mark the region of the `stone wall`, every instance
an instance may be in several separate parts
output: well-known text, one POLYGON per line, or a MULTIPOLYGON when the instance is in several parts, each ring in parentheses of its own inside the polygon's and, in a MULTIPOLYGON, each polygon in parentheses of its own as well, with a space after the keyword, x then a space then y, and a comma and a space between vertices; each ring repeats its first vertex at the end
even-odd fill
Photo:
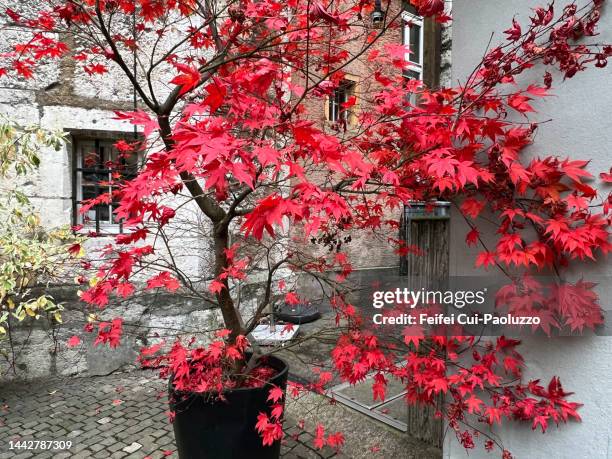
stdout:
MULTIPOLYGON (((71 276, 61 288, 50 288, 48 292, 64 303, 63 324, 51 328, 47 320, 32 321, 28 319, 22 324, 13 324, 10 339, 0 343, 0 353, 6 353, 9 361, 17 356, 14 366, 0 357, 0 378, 30 378, 56 374, 71 374, 75 373, 104 374, 126 365, 134 365, 137 349, 144 344, 143 336, 167 335, 169 330, 196 333, 219 326, 217 313, 199 299, 177 296, 147 296, 134 298, 124 304, 113 303, 103 311, 90 309, 76 297, 76 286, 71 276), (97 313, 103 321, 122 316, 125 320, 126 338, 117 350, 92 346, 93 337, 81 346, 70 350, 65 343, 69 337, 76 334, 83 337, 82 329, 89 313, 97 313)), ((49 228, 70 225, 74 223, 71 132, 86 133, 91 136, 131 136, 135 130, 130 123, 116 119, 115 110, 131 111, 135 109, 132 86, 119 68, 109 62, 109 74, 88 76, 80 64, 71 58, 41 64, 32 80, 3 78, 0 90, 0 112, 19 125, 38 125, 46 129, 66 132, 67 141, 61 150, 46 149, 40 153, 40 169, 26 179, 24 190, 38 210, 43 225, 49 228)), ((194 217, 195 205, 187 205, 176 215, 180 227, 168 225, 168 233, 178 233, 171 243, 170 249, 181 270, 200 282, 210 277, 211 269, 210 245, 204 235, 209 229, 206 224, 194 217)), ((0 52, 7 52, 9 44, 19 41, 28 34, 17 25, 4 23, 0 52)), ((171 80, 171 68, 162 66, 153 83, 158 97, 163 97, 170 89, 161 83, 171 80)), ((84 249, 91 254, 114 241, 114 233, 88 240, 84 249)), ((37 3, 15 0, 6 5, 23 14, 39 9, 37 3)), ((163 244, 157 244, 156 251, 167 258, 168 250, 163 244)), ((140 49, 146 53, 153 43, 139 43, 140 49)), ((158 52, 164 52, 163 40, 158 46, 158 52)), ((131 67, 131 57, 128 53, 126 60, 131 67)), ((143 107, 142 102, 137 99, 137 108, 143 107)), ((122 24, 124 28, 129 29, 131 24, 122 24)))

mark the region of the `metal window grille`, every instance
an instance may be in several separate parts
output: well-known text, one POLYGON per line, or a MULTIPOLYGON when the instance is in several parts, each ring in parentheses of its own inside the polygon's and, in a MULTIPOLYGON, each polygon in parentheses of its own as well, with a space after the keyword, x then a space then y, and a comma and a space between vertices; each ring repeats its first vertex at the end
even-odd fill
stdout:
POLYGON ((73 224, 81 225, 100 234, 123 232, 123 222, 116 218, 114 211, 119 204, 111 198, 108 202, 100 203, 83 212, 82 207, 84 202, 98 197, 106 193, 112 193, 119 181, 132 179, 136 176, 138 165, 138 159, 136 155, 123 156, 114 146, 115 140, 83 138, 73 138, 73 224))

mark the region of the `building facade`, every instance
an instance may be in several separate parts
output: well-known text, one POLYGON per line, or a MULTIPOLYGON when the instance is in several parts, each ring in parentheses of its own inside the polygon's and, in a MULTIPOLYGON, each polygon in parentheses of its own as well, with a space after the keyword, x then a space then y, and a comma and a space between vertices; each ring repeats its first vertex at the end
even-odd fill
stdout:
MULTIPOLYGON (((43 153, 39 172, 28 185, 27 193, 38 206, 44 225, 83 225, 109 236, 97 238, 95 244, 104 245, 121 229, 121 223, 114 220, 112 203, 81 215, 78 210, 81 201, 98 195, 111 172, 103 167, 118 154, 112 144, 120 138, 133 139, 133 126, 115 116, 115 110, 131 111, 139 102, 117 69, 100 76, 88 76, 72 60, 61 60, 48 65, 37 79, 0 87, 0 110, 18 123, 65 131, 67 138, 66 146, 59 152, 51 150, 43 153)), ((612 458, 611 390, 606 384, 612 371, 612 340, 607 336, 591 336, 525 340, 524 353, 533 374, 545 378, 557 373, 584 405, 580 412, 584 422, 566 425, 543 436, 529 433, 529 426, 504 427, 504 440, 517 457, 541 458, 546 457, 573 458, 577 443, 583 448, 584 457, 612 458)), ((515 14, 525 21, 538 2, 493 2, 485 0, 454 0, 452 4, 453 26, 443 27, 419 17, 407 6, 394 1, 389 10, 404 9, 402 27, 385 39, 409 45, 414 51, 405 58, 413 64, 405 77, 422 79, 429 85, 446 85, 466 78, 480 60, 493 32, 492 44, 503 41, 502 34, 515 14)), ((606 110, 612 100, 610 68, 595 72, 587 72, 558 85, 554 97, 537 103, 540 119, 553 118, 539 132, 536 143, 531 149, 534 155, 555 153, 564 156, 591 157, 589 168, 594 174, 609 168, 612 131, 606 110)), ((115 350, 100 349, 80 355, 76 351, 62 350, 63 354, 53 353, 52 331, 41 328, 25 332, 20 339, 29 341, 30 351, 22 355, 18 365, 22 376, 30 377, 81 372, 104 374, 134 362, 137 348, 143 343, 135 332, 132 341, 115 350)), ((169 329, 181 329, 187 332, 210 326, 216 319, 214 314, 186 298, 181 300, 181 313, 171 304, 152 311, 147 303, 114 306, 109 313, 139 322, 148 332, 155 331, 162 335, 169 329)), ((338 125, 351 125, 355 114, 341 108, 350 98, 367 89, 367 83, 359 77, 367 72, 356 63, 347 68, 345 79, 336 91, 317 107, 309 107, 314 119, 331 129, 338 125)), ((477 253, 466 247, 464 238, 469 229, 459 215, 452 215, 449 248, 449 271, 451 275, 479 275, 472 265, 477 253)), ((357 270, 399 267, 399 259, 384 239, 373 241, 364 236, 353 242, 357 270)), ((204 278, 210 271, 209 249, 197 235, 185 235, 182 244, 184 269, 204 278)), ((612 269, 603 260, 567 274, 574 278, 590 275, 602 280, 598 288, 602 299, 612 298, 609 279, 612 269)), ((55 339, 65 340, 82 326, 87 314, 76 299, 67 294, 70 307, 66 314, 66 326, 55 339)), ((605 10, 600 25, 600 42, 612 42, 612 14, 605 10)), ((464 449, 448 435, 443 456, 456 458, 467 457, 464 449)), ((17 39, 22 32, 12 28, 3 44, 17 39)), ((487 452, 470 451, 470 457, 485 457, 487 452)), ((125 169, 134 169, 137 165, 127 163, 125 169)))

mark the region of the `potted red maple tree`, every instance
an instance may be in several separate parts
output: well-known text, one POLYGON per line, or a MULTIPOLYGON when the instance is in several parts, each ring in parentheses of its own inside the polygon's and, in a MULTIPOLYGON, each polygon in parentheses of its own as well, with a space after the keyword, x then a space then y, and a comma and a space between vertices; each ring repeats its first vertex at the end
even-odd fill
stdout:
MULTIPOLYGON (((142 350, 141 360, 170 378, 171 403, 180 457, 278 457, 288 368, 280 359, 263 355, 249 336, 280 296, 289 304, 302 303, 297 283, 307 275, 323 286, 342 328, 331 357, 341 379, 355 383, 374 373, 374 397, 383 399, 390 375, 406 385, 408 402, 436 406, 441 394, 446 396, 445 408, 440 411, 466 449, 474 446, 468 416, 491 425, 505 418, 525 420, 546 429, 547 421, 577 418, 576 405, 554 377, 548 387, 521 381, 523 360, 517 349, 519 341, 499 338, 490 342, 458 335, 424 338, 419 330, 405 329, 406 357, 399 364, 397 349, 363 325, 365 320, 343 294, 342 282, 352 271, 349 235, 383 235, 404 254, 413 249, 395 240, 401 204, 441 200, 454 202, 472 229, 466 242, 484 245, 476 264, 516 269, 554 269, 561 260, 590 256, 608 244, 607 211, 585 206, 573 213, 576 199, 594 198, 584 180, 586 163, 550 157, 526 161, 521 155, 538 125, 512 121, 508 112, 526 117, 533 109, 530 102, 549 93, 552 75, 546 71, 540 83, 508 86, 539 61, 570 77, 591 63, 601 67, 612 52, 611 46, 585 47, 572 41, 593 34, 599 17, 600 0, 581 8, 569 6, 556 16, 552 7, 539 8, 524 31, 515 20, 505 43, 488 51, 468 80, 456 88, 430 88, 401 74, 410 66, 406 46, 388 39, 402 21, 400 2, 385 2, 381 21, 381 2, 349 0, 327 4, 311 0, 268 0, 136 2, 132 0, 54 1, 31 18, 9 10, 11 20, 38 32, 26 43, 17 44, 10 68, 27 79, 39 61, 55 57, 75 58, 88 74, 103 76, 114 65, 144 107, 116 113, 116 117, 140 127, 143 139, 115 145, 125 155, 147 153, 136 178, 114 177, 113 190, 82 205, 82 212, 102 203, 115 202, 115 216, 129 231, 117 236, 96 267, 96 276, 81 297, 90 304, 105 308, 111 296, 130 297, 137 287, 183 289, 204 306, 219 311, 224 324, 202 342, 157 343, 142 350), (209 269, 200 276, 181 266, 175 251, 205 239, 210 245, 209 269), (482 240, 474 219, 485 210, 498 218, 497 247, 489 250, 482 240), (251 303, 243 299, 246 284, 260 286, 251 303), (183 231, 187 222, 199 222, 193 233, 183 231), (373 28, 368 15, 376 8, 377 25, 373 28), (568 233, 582 235, 578 244, 568 239, 568 233), (349 75, 359 70, 359 84, 349 75), (60 39, 46 32, 61 31, 60 39)), ((532 312, 554 314, 556 325, 574 324, 578 316, 590 328, 602 321, 599 307, 594 299, 579 309, 538 304, 532 312)), ((417 14, 447 20, 442 1, 411 0, 417 14)), ((118 343, 122 319, 98 324, 98 342, 118 343)), ((316 446, 342 444, 341 437, 317 428, 316 446)), ((321 391, 332 376, 321 371, 311 387, 321 391)), ((504 447, 500 442, 487 439, 485 448, 504 447)), ((589 289, 584 283, 564 288, 589 289)))

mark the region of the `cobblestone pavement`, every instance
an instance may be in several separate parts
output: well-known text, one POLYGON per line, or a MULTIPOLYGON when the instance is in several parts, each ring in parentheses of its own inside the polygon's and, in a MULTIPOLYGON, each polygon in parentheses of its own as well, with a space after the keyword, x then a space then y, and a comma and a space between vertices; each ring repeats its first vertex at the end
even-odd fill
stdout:
MULTIPOLYGON (((177 458, 172 427, 166 416, 167 406, 164 385, 153 372, 136 372, 100 377, 56 379, 44 380, 28 383, 15 383, 3 384, 0 388, 0 459, 42 458, 146 458, 177 458), (10 442, 19 440, 56 440, 73 441, 70 449, 62 451, 24 450, 9 450, 10 442)), ((327 448, 315 452, 312 448, 312 434, 301 430, 291 421, 290 417, 285 423, 286 436, 281 447, 281 457, 288 459, 317 459, 343 456, 327 448)))

